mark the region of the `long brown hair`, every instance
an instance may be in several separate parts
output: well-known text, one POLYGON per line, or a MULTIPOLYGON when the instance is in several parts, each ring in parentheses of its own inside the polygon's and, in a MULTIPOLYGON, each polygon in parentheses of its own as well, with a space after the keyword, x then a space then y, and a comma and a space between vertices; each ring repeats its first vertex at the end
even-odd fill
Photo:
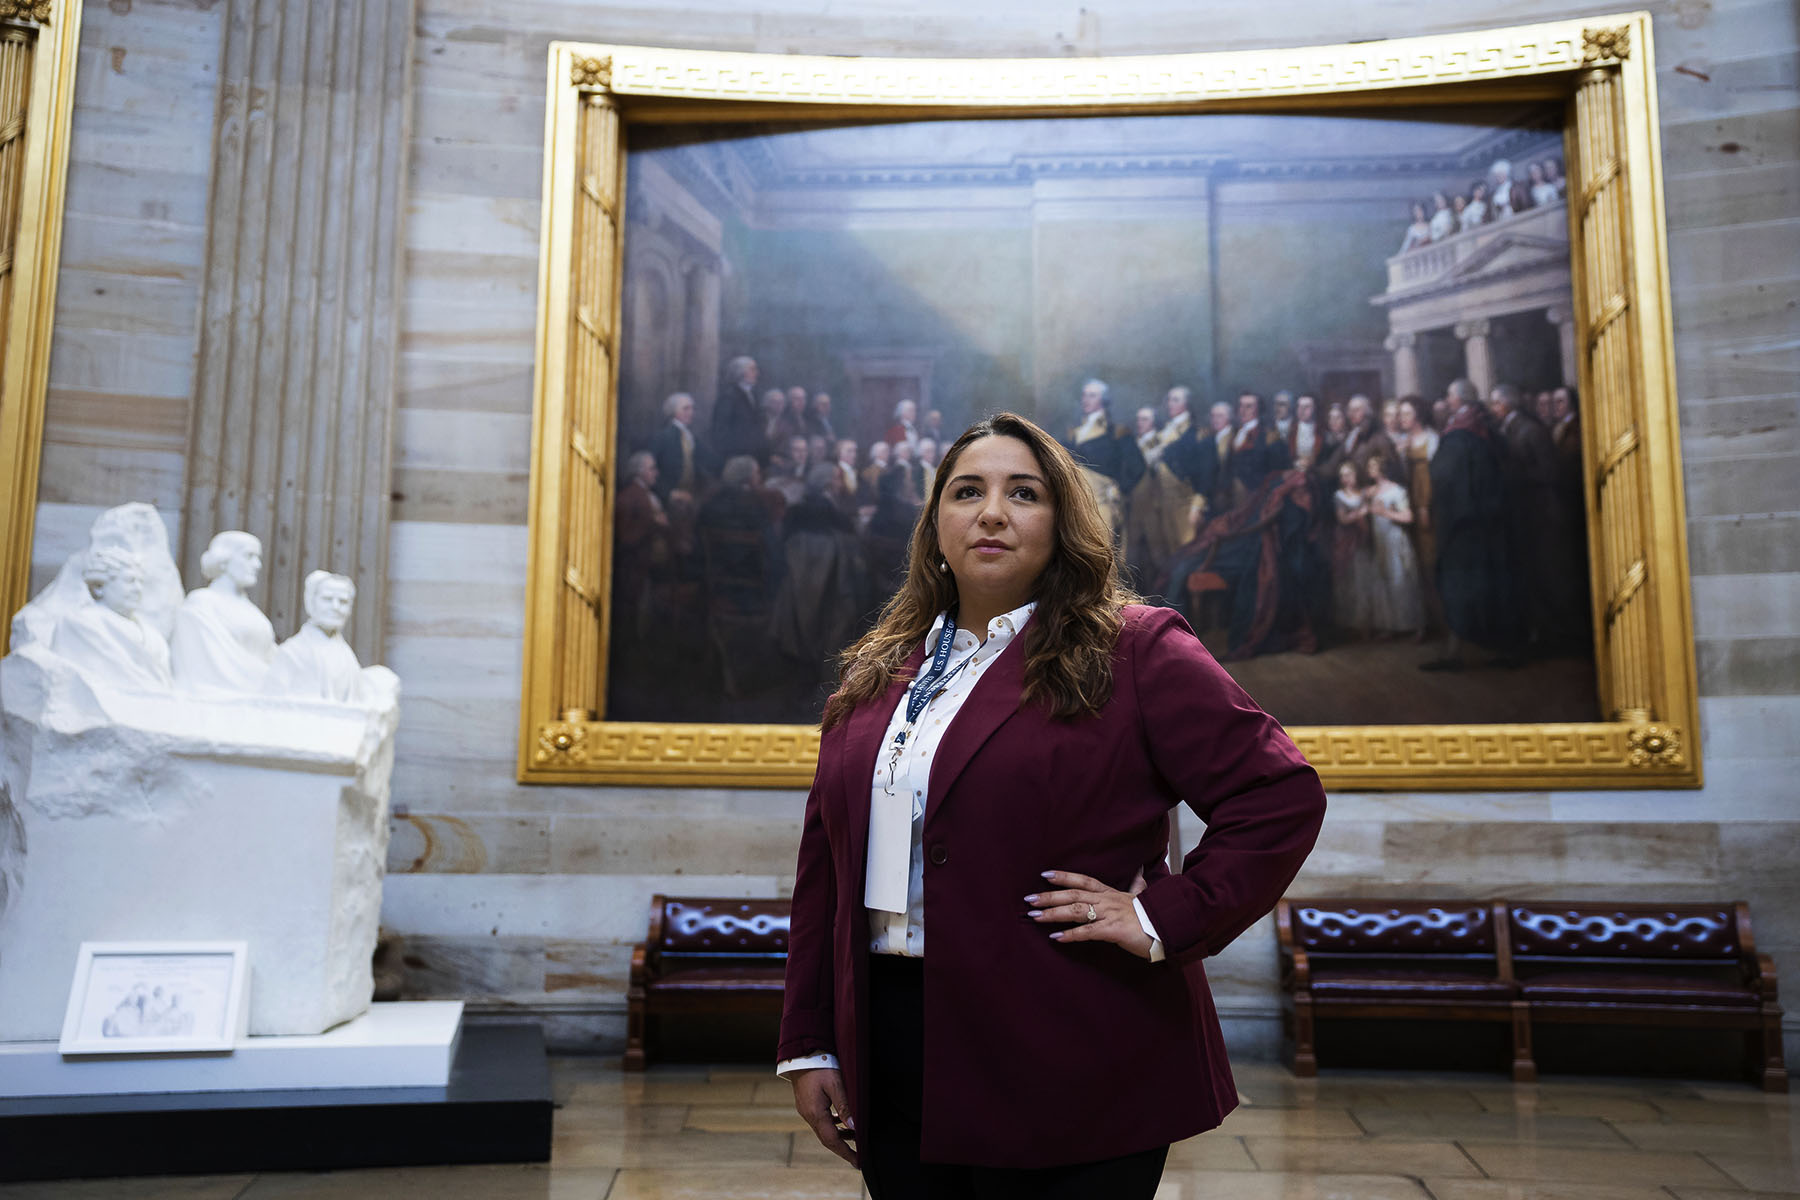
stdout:
POLYGON ((1054 542, 1050 560, 1035 583, 1033 595, 1038 607, 1026 628, 1023 702, 1042 702, 1052 715, 1065 718, 1099 711, 1112 696, 1112 661, 1124 606, 1138 599, 1119 580, 1112 535, 1089 488, 1070 454, 1039 426, 1022 416, 1002 411, 965 430, 943 455, 911 538, 906 578, 884 607, 874 628, 840 655, 840 686, 826 704, 822 725, 827 730, 842 722, 857 705, 882 696, 927 634, 939 612, 957 607, 958 593, 954 575, 937 568, 943 557, 936 527, 941 494, 962 453, 975 441, 994 435, 1023 441, 1038 461, 1054 503, 1054 542))

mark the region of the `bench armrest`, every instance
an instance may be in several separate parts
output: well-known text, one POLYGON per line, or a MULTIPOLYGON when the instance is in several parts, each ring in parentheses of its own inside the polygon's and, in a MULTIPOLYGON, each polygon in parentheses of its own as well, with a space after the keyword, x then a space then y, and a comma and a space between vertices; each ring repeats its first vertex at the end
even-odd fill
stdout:
POLYGON ((1773 1003, 1777 1000, 1778 984, 1777 970, 1771 956, 1764 953, 1756 953, 1753 960, 1748 958, 1744 962, 1747 975, 1751 976, 1750 981, 1765 1002, 1773 1003))
POLYGON ((641 944, 634 947, 632 952, 629 977, 629 983, 632 988, 640 988, 646 985, 648 981, 648 955, 646 946, 641 944))
POLYGON ((1283 983, 1293 992, 1310 990, 1310 961, 1306 951, 1297 947, 1292 949, 1288 966, 1283 983))

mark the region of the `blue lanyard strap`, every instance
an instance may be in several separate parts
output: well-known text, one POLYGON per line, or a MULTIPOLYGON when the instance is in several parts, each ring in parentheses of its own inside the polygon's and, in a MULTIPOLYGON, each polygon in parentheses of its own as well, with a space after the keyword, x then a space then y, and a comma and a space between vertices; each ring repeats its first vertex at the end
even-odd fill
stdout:
POLYGON ((926 706, 949 682, 946 673, 957 628, 954 616, 947 613, 936 645, 929 670, 917 679, 909 693, 907 705, 907 726, 914 724, 926 706))

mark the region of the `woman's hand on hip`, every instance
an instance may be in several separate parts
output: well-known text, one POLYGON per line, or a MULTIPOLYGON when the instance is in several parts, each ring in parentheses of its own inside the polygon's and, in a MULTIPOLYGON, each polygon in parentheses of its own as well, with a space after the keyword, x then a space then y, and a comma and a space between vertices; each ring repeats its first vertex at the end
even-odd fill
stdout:
POLYGON ((849 1113, 846 1092, 840 1070, 829 1068, 819 1068, 793 1072, 788 1077, 793 1085, 796 1111, 811 1128, 823 1146, 853 1166, 858 1166, 857 1154, 849 1139, 854 1137, 854 1122, 849 1113))
POLYGON ((1153 943, 1137 917, 1133 900, 1146 886, 1143 870, 1139 869, 1128 891, 1118 891, 1086 875, 1061 871, 1044 871, 1044 879, 1057 890, 1035 893, 1024 898, 1031 908, 1027 915, 1040 925, 1070 925, 1049 935, 1064 944, 1083 941, 1110 942, 1141 958, 1149 959, 1153 943))

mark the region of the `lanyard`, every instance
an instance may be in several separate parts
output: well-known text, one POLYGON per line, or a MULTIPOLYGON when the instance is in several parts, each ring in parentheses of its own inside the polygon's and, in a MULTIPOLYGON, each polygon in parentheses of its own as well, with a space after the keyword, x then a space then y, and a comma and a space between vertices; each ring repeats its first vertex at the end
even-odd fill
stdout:
POLYGON ((957 629, 954 616, 946 614, 929 669, 917 679, 908 694, 905 726, 897 732, 892 742, 889 763, 889 788, 890 792, 898 762, 904 752, 909 736, 926 707, 947 689, 950 683, 975 658, 972 653, 954 668, 947 667, 957 629))

